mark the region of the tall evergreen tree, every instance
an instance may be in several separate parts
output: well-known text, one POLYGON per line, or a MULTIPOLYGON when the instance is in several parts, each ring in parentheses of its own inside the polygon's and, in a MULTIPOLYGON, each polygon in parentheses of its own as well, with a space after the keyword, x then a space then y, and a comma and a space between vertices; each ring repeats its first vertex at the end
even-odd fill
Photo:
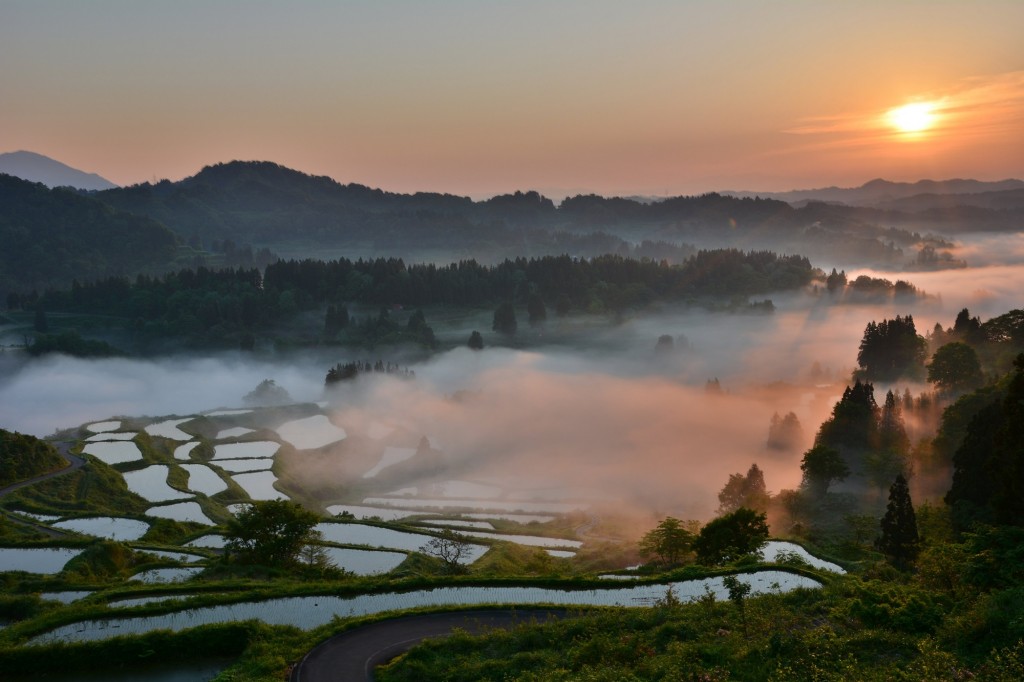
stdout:
POLYGON ((866 328, 860 345, 857 359, 864 377, 869 380, 892 381, 902 376, 915 377, 922 375, 927 345, 925 338, 918 336, 912 315, 902 317, 897 315, 893 320, 884 319, 881 323, 870 322, 866 328))
POLYGON ((492 330, 509 336, 514 335, 517 329, 517 322, 514 307, 510 302, 506 302, 499 305, 494 313, 492 326, 492 330))
POLYGON ((906 479, 900 473, 890 488, 887 510, 880 523, 881 535, 875 545, 896 565, 904 565, 914 560, 919 550, 919 537, 916 518, 906 479))

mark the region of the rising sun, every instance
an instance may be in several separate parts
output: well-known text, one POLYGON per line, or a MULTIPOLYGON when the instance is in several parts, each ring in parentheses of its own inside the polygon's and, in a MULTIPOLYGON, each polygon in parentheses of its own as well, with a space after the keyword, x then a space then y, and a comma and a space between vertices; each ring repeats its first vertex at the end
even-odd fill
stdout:
POLYGON ((922 132, 930 128, 935 123, 934 105, 926 102, 908 104, 889 110, 886 115, 889 123, 898 131, 904 133, 915 133, 922 132))

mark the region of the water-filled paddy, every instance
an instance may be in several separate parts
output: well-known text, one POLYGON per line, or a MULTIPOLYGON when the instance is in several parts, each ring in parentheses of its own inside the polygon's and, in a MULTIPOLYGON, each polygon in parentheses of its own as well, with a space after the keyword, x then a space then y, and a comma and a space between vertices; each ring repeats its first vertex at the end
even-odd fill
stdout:
POLYGON ((763 559, 767 562, 776 562, 780 552, 796 554, 801 559, 813 567, 837 573, 845 574, 846 572, 842 567, 814 556, 801 546, 794 543, 782 541, 769 541, 764 547, 761 552, 763 559))
POLYGON ((186 461, 190 460, 190 453, 195 447, 199 445, 199 441, 194 441, 192 442, 186 443, 175 448, 173 455, 176 460, 186 461))
POLYGON ((49 514, 42 514, 17 510, 11 510, 15 513, 21 516, 27 517, 44 523, 50 523, 59 520, 61 516, 49 514))
POLYGON ((254 500, 260 500, 291 499, 287 495, 277 490, 273 486, 277 479, 273 471, 257 471, 259 472, 235 474, 232 478, 239 486, 243 488, 249 497, 254 500))
POLYGON ((342 428, 335 425, 324 415, 316 415, 307 418, 290 421, 279 426, 276 430, 281 439, 291 444, 297 449, 316 449, 347 438, 347 432, 342 428))
POLYGON ((121 421, 103 421, 89 424, 84 427, 87 431, 94 433, 98 433, 110 431, 115 431, 121 427, 121 421))
POLYGON ((211 496, 227 489, 228 485, 218 474, 207 466, 202 464, 182 464, 181 466, 189 475, 187 486, 189 490, 211 496))
POLYGON ((135 574, 130 578, 149 584, 157 584, 187 581, 202 571, 203 567, 183 567, 179 568, 166 568, 152 569, 135 574))
MULTIPOLYGON (((400 531, 368 525, 353 523, 320 523, 314 528, 322 533, 325 541, 341 544, 360 545, 410 551, 418 551, 433 538, 429 535, 400 531)), ((469 545, 469 550, 461 563, 467 564, 472 563, 481 557, 490 548, 479 545, 469 545)))
POLYGON ((167 484, 169 469, 167 465, 152 465, 142 469, 122 474, 126 484, 130 491, 151 502, 159 502, 192 498, 190 494, 176 490, 167 484))
POLYGON ((173 419, 145 426, 145 431, 152 436, 156 436, 166 438, 171 440, 188 441, 194 437, 189 434, 184 432, 177 428, 179 425, 192 420, 192 417, 173 419))
POLYGON ((139 540, 148 530, 150 525, 144 522, 132 519, 116 517, 91 517, 85 518, 70 519, 52 524, 54 528, 59 528, 113 540, 130 541, 139 540))
POLYGON ((223 535, 217 534, 208 534, 200 537, 186 543, 185 546, 190 547, 198 547, 216 549, 221 549, 225 547, 225 539, 223 535))
POLYGON ((155 506, 150 508, 145 512, 147 516, 162 518, 183 522, 193 522, 206 525, 216 525, 216 523, 206 516, 201 507, 197 502, 191 501, 167 505, 155 506))
MULTIPOLYGON (((564 590, 534 587, 449 587, 398 593, 367 594, 354 597, 314 596, 285 598, 188 609, 158 615, 87 621, 65 625, 33 638, 28 644, 41 644, 60 641, 97 641, 120 635, 141 634, 158 629, 177 631, 206 624, 256 619, 274 625, 289 625, 308 630, 328 623, 336 616, 344 618, 419 607, 466 606, 489 604, 524 605, 546 604, 568 606, 648 606, 665 597, 669 585, 631 585, 596 589, 564 590)), ((753 594, 820 588, 820 583, 809 578, 781 571, 768 570, 736 576, 751 587, 753 594)), ((696 599, 709 590, 721 601, 729 597, 721 576, 703 579, 675 582, 670 585, 676 597, 683 601, 696 599)))
POLYGON ((493 531, 494 527, 492 523, 485 521, 464 521, 456 519, 431 519, 418 522, 423 525, 465 528, 487 531, 493 531))
POLYGON ((207 559, 203 555, 180 552, 140 548, 136 548, 136 551, 142 552, 163 558, 184 563, 193 563, 207 559))
POLYGON ((87 443, 81 451, 95 457, 106 464, 111 465, 143 460, 142 454, 135 442, 127 441, 110 441, 108 442, 97 442, 87 443))
POLYGON ((270 441, 254 441, 250 442, 220 444, 215 446, 214 459, 263 458, 270 458, 279 450, 280 444, 270 441))
POLYGON ((116 441, 131 440, 138 434, 135 432, 101 432, 88 437, 84 440, 88 442, 105 441, 116 441))
POLYGON ((216 439, 220 440, 224 439, 235 438, 254 432, 254 429, 242 427, 232 427, 218 432, 216 439))
POLYGON ((217 460, 214 465, 231 473, 240 473, 271 469, 274 463, 272 459, 268 458, 257 458, 255 459, 217 460))
POLYGON ((561 514, 586 509, 589 505, 585 503, 564 503, 497 500, 467 499, 402 498, 384 497, 369 497, 363 499, 363 504, 371 506, 396 506, 409 509, 425 509, 429 510, 446 509, 466 509, 516 512, 533 512, 553 514, 561 514))
POLYGON ((583 543, 579 541, 548 537, 521 535, 491 533, 476 531, 464 531, 462 535, 484 539, 498 540, 528 546, 558 548, 577 548, 582 547, 583 543))
POLYGON ((375 517, 383 521, 393 521, 401 519, 417 514, 417 512, 377 507, 371 507, 356 505, 333 505, 326 508, 328 513, 332 515, 337 515, 346 512, 352 515, 356 519, 370 519, 375 517))
POLYGON ((69 604, 89 596, 94 592, 86 590, 67 590, 69 591, 43 592, 39 594, 40 599, 50 601, 57 601, 65 604, 69 604))
POLYGON ((392 570, 402 563, 407 557, 405 553, 353 549, 324 546, 323 548, 327 556, 337 567, 361 576, 384 574, 392 570))
POLYGON ((79 554, 83 550, 80 548, 0 548, 0 572, 11 571, 23 571, 38 574, 55 574, 60 572, 68 561, 79 554))
POLYGON ((557 558, 572 558, 576 556, 576 554, 574 551, 551 549, 544 550, 551 556, 557 558))

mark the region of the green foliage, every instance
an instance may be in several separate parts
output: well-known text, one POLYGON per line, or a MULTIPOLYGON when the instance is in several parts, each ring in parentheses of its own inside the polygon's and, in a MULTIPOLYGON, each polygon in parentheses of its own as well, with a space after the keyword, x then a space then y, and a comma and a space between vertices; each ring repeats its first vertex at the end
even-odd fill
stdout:
POLYGON ((122 673, 125 669, 135 671, 144 676, 146 665, 237 656, 271 630, 268 626, 246 622, 202 626, 175 633, 160 631, 138 636, 113 638, 105 641, 75 644, 54 644, 37 646, 0 648, 0 668, 10 675, 23 675, 35 678, 79 672, 94 674, 99 673, 122 673))
POLYGON ((770 497, 765 485, 763 473, 756 463, 753 463, 745 476, 741 474, 731 474, 728 481, 718 495, 720 505, 718 510, 720 514, 733 512, 741 507, 744 507, 758 511, 766 511, 769 503, 770 497))
POLYGON ((692 545, 699 563, 706 565, 716 565, 734 561, 748 555, 756 554, 767 541, 769 535, 765 514, 750 509, 740 508, 734 512, 714 519, 703 527, 692 545))
POLYGON ((63 468, 67 463, 51 444, 32 436, 0 429, 0 488, 16 482, 26 480, 45 473, 63 468))
POLYGON ((320 519, 318 515, 305 509, 293 502, 281 500, 254 501, 229 522, 225 534, 227 551, 232 558, 244 563, 286 567, 296 564, 302 547, 315 539, 312 534, 312 529, 320 519))
POLYGON ((943 390, 955 393, 973 389, 979 387, 983 381, 981 366, 975 349, 963 342, 954 342, 942 346, 935 352, 927 369, 927 380, 943 390))
POLYGON ((142 513, 152 504, 141 497, 129 491, 122 476, 115 469, 90 457, 83 467, 75 471, 36 483, 13 493, 10 498, 19 502, 24 508, 48 510, 61 513, 82 512, 122 516, 142 513))
POLYGON ((901 473, 896 478, 890 489, 887 510, 881 521, 881 535, 877 543, 877 548, 898 565, 903 566, 914 560, 919 552, 919 538, 916 518, 906 479, 901 473))
POLYGON ((662 562, 672 565, 679 562, 690 550, 696 536, 697 522, 693 521, 684 522, 672 517, 667 517, 655 528, 645 534, 640 541, 640 551, 646 556, 658 556, 662 562))
POLYGON ((857 380, 853 386, 847 386, 840 401, 834 406, 831 416, 821 424, 815 440, 815 446, 822 445, 837 449, 852 448, 867 450, 874 446, 877 441, 879 410, 874 398, 874 386, 870 383, 863 383, 857 380))
POLYGON ((865 379, 872 381, 893 381, 902 377, 915 378, 922 374, 926 350, 926 342, 923 337, 918 336, 912 315, 901 317, 897 315, 893 320, 884 319, 881 323, 870 322, 866 328, 860 345, 857 360, 865 379))
POLYGON ((95 580, 108 580, 127 576, 136 567, 146 560, 135 553, 126 544, 112 541, 101 541, 94 544, 68 562, 64 570, 66 574, 82 579, 95 580))
POLYGON ((477 350, 482 350, 484 347, 484 343, 483 338, 479 331, 474 330, 471 334, 468 340, 467 344, 470 349, 477 350))
POLYGON ((974 523, 995 521, 1012 525, 1024 525, 1024 445, 1024 353, 1015 360, 1016 371, 1010 377, 1001 401, 988 403, 971 417, 961 444, 953 456, 953 483, 944 500, 953 508, 954 523, 959 530, 965 530, 974 523))
POLYGON ((110 357, 124 354, 106 342, 97 340, 85 339, 76 330, 67 330, 56 334, 37 334, 27 349, 31 355, 38 356, 50 353, 59 353, 79 357, 110 357))
POLYGON ((151 219, 114 210, 94 197, 84 196, 68 189, 49 189, 42 185, 0 173, 0 205, 3 209, 0 221, 0 292, 28 291, 71 285, 72 278, 95 279, 167 264, 177 250, 176 237, 168 229, 151 219))
POLYGON ((830 485, 834 482, 844 480, 850 473, 849 468, 837 450, 824 445, 816 445, 805 453, 800 466, 803 476, 804 486, 814 494, 820 497, 825 495, 830 485))
POLYGON ((503 302, 495 309, 492 326, 493 331, 509 336, 514 335, 517 329, 517 322, 514 307, 510 302, 503 302))

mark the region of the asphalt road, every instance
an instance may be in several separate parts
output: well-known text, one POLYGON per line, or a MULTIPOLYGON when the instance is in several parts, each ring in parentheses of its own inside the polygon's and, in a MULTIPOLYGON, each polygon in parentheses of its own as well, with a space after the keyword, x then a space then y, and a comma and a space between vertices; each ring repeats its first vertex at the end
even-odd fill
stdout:
POLYGON ((520 609, 478 610, 404 616, 359 627, 327 639, 309 652, 294 668, 290 678, 291 682, 360 682, 374 680, 374 668, 392 659, 425 639, 450 635, 457 627, 475 635, 494 628, 506 629, 519 624, 571 616, 567 609, 520 609))
MULTIPOLYGON (((0 488, 0 498, 21 488, 55 477, 65 475, 82 467, 85 462, 83 458, 70 454, 69 450, 72 443, 61 441, 54 444, 59 453, 69 462, 69 466, 26 480, 22 481, 0 488)), ((9 521, 20 525, 32 527, 44 534, 54 537, 64 537, 68 533, 56 530, 42 524, 24 520, 4 514, 9 521)))

